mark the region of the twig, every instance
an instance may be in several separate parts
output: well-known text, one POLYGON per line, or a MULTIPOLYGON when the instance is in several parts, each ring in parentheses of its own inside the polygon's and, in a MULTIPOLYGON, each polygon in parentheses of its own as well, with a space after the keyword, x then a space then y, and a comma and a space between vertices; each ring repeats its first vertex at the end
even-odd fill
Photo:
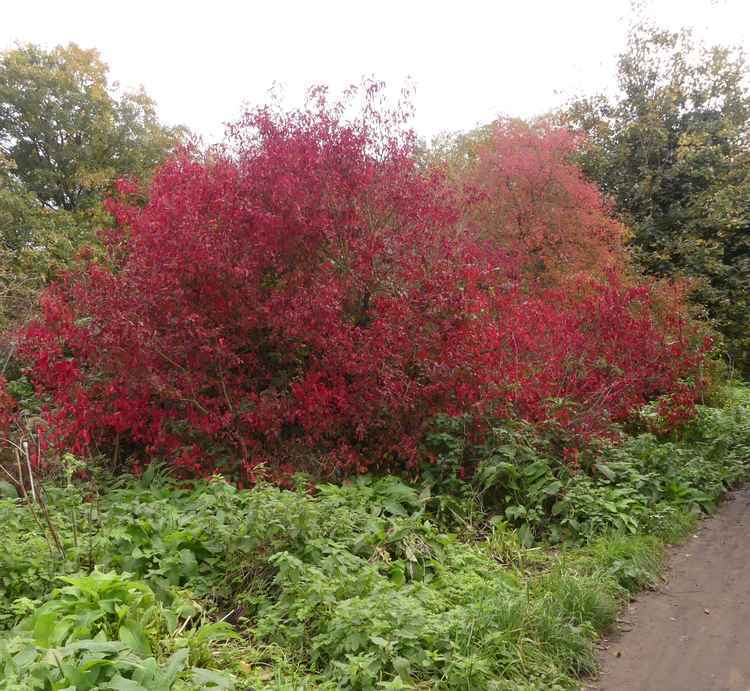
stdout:
POLYGON ((20 456, 18 448, 14 444, 14 453, 16 461, 19 477, 19 481, 22 492, 25 499, 28 499, 28 497, 23 479, 23 474, 21 465, 20 456))
POLYGON ((173 637, 179 636, 185 628, 192 617, 188 616, 180 627, 173 635, 173 637))
POLYGON ((24 440, 22 443, 29 475, 29 479, 31 488, 32 498, 35 503, 37 498, 33 474, 31 465, 29 452, 28 447, 28 441, 24 440))
POLYGON ((0 465, 0 470, 1 470, 6 474, 13 484, 14 486, 18 483, 17 479, 10 473, 8 471, 3 465, 0 465))
POLYGON ((120 438, 120 432, 118 431, 115 438, 115 446, 113 454, 113 469, 115 472, 118 468, 119 462, 120 438))
POLYGON ((27 498, 27 506, 28 506, 32 516, 43 536, 48 547, 50 554, 51 559, 54 559, 54 552, 46 530, 39 519, 36 513, 36 510, 33 503, 28 501, 28 495, 27 498))

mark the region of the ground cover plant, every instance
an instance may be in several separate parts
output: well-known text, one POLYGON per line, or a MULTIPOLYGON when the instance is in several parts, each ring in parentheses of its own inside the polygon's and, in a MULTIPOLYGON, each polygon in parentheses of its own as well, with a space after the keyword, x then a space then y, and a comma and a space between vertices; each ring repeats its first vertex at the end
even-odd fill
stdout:
POLYGON ((0 555, 0 688, 269 688, 372 688, 578 689, 580 676, 595 671, 594 641, 613 621, 629 594, 656 582, 664 542, 685 535, 701 512, 712 509, 726 490, 746 478, 750 460, 750 392, 736 387, 720 407, 700 406, 697 418, 678 435, 662 439, 648 432, 631 435, 618 445, 605 444, 576 470, 548 453, 548 440, 498 423, 492 436, 478 448, 448 419, 431 442, 445 469, 465 467, 456 456, 472 455, 478 469, 470 482, 451 472, 427 474, 417 483, 391 476, 364 476, 342 484, 320 484, 311 492, 308 478, 296 477, 297 486, 287 490, 264 482, 243 491, 219 477, 188 482, 176 480, 166 466, 151 465, 140 478, 91 477, 82 483, 69 474, 36 489, 44 494, 46 510, 21 498, 0 500, 3 531, 0 555))

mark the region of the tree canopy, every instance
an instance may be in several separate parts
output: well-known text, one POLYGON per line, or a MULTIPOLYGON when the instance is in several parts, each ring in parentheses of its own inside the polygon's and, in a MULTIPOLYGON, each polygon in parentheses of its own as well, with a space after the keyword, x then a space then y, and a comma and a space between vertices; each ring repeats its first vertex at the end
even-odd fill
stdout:
POLYGON ((0 265, 1 294, 16 296, 0 303, 0 324, 18 320, 25 311, 18 306, 32 303, 35 289, 49 280, 60 268, 68 264, 81 244, 95 242, 95 230, 108 222, 102 201, 111 192, 114 181, 122 177, 147 180, 155 168, 177 147, 185 130, 163 126, 157 116, 155 102, 142 90, 126 94, 108 80, 108 68, 96 50, 85 50, 72 43, 49 50, 28 43, 0 54, 0 265), (28 298, 19 302, 19 289, 28 298))
POLYGON ((728 352, 740 371, 750 372, 750 149, 750 95, 747 88, 747 67, 742 51, 720 46, 706 47, 694 41, 689 31, 669 32, 644 23, 632 28, 626 50, 619 58, 617 80, 619 92, 615 97, 598 96, 576 100, 564 115, 568 122, 588 133, 589 144, 581 160, 585 171, 615 202, 617 211, 634 232, 634 245, 645 269, 656 276, 686 276, 695 280, 695 300, 704 306, 725 338, 728 352))
POLYGON ((116 178, 123 176, 145 177, 179 141, 179 130, 163 126, 158 119, 154 102, 143 90, 124 94, 108 82, 108 68, 96 50, 84 50, 73 44, 48 51, 33 45, 26 45, 4 53, 0 59, 0 148, 15 163, 13 174, 44 204, 51 208, 71 211, 92 206, 98 202, 116 178))

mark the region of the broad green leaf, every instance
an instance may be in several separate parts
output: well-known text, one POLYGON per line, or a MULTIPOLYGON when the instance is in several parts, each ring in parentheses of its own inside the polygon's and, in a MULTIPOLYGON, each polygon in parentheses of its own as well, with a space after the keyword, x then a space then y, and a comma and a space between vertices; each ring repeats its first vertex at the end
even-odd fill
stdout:
POLYGON ((206 688, 229 689, 234 689, 235 685, 235 680, 231 675, 200 668, 193 669, 192 681, 202 689, 206 688))
POLYGON ((134 681, 125 678, 118 674, 104 686, 101 688, 111 689, 115 691, 152 691, 144 687, 140 684, 134 681))
POLYGON ((151 655, 151 646, 145 633, 140 624, 132 621, 128 621, 120 626, 118 636, 121 641, 133 651, 144 657, 151 655))

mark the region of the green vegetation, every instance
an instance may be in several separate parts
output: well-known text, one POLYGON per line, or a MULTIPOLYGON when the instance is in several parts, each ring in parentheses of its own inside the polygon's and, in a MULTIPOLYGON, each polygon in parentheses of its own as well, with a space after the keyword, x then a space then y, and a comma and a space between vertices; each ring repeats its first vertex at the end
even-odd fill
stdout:
POLYGON ((72 43, 49 50, 28 43, 0 54, 0 329, 22 321, 32 312, 37 291, 59 271, 67 267, 83 244, 96 244, 96 231, 110 222, 102 202, 113 190, 113 184, 120 176, 147 181, 156 166, 162 163, 186 134, 181 128, 168 128, 159 122, 154 101, 142 90, 124 94, 108 81, 108 68, 96 50, 85 50, 72 43))
POLYGON ((618 94, 614 99, 602 96, 582 99, 573 104, 563 118, 587 134, 587 144, 581 161, 586 172, 614 201, 618 212, 633 232, 633 245, 646 271, 661 277, 686 276, 694 282, 694 299, 705 308, 726 340, 726 350, 738 372, 750 375, 750 244, 748 230, 750 223, 750 165, 747 141, 750 133, 750 93, 747 87, 747 67, 743 52, 720 46, 704 47, 687 32, 668 32, 643 22, 632 29, 626 51, 620 56, 617 75, 618 94))
POLYGON ((618 66, 618 97, 581 99, 554 117, 530 123, 504 119, 416 150, 403 125, 409 108, 380 111, 381 85, 366 80, 362 119, 344 117, 355 90, 335 106, 318 86, 300 111, 258 107, 232 127, 226 148, 181 147, 187 132, 163 125, 149 96, 120 92, 96 50, 25 45, 0 53, 0 629, 0 691, 259 689, 369 689, 565 690, 596 671, 596 643, 634 592, 657 585, 667 544, 679 541, 750 473, 750 388, 726 385, 727 372, 750 373, 750 100, 744 56, 726 48, 697 48, 690 36, 638 25, 618 66))
POLYGON ((745 479, 750 463, 750 391, 735 387, 719 407, 701 406, 697 419, 670 440, 638 433, 580 459, 577 473, 548 454, 551 442, 517 428, 498 427, 488 442, 477 448, 466 442, 457 419, 442 418, 430 440, 440 460, 412 484, 393 476, 360 478, 342 485, 312 486, 300 475, 293 490, 264 484, 242 491, 218 478, 181 484, 154 464, 139 478, 111 480, 102 475, 75 482, 76 460, 68 455, 60 480, 45 484, 43 506, 12 497, 0 500, 0 521, 4 527, 0 566, 0 689, 339 688, 578 689, 576 679, 595 670, 594 640, 611 625, 629 594, 656 583, 665 543, 687 535, 699 513, 712 510, 726 489, 745 479), (462 467, 470 455, 479 467, 473 481, 463 481, 449 469, 462 467))

